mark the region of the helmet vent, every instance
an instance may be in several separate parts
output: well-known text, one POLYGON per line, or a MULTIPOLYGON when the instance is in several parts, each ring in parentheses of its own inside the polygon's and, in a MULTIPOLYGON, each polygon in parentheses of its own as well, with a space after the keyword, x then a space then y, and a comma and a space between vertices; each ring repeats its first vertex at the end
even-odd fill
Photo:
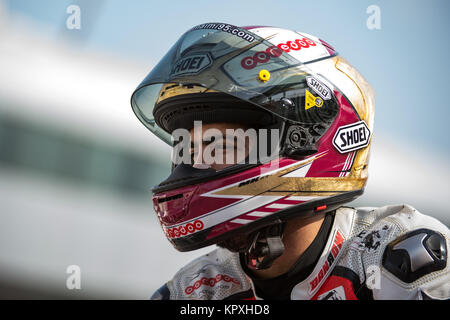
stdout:
POLYGON ((177 194, 175 195, 163 198, 159 198, 157 201, 159 202, 157 203, 161 203, 173 200, 178 199, 183 197, 183 194, 177 194))

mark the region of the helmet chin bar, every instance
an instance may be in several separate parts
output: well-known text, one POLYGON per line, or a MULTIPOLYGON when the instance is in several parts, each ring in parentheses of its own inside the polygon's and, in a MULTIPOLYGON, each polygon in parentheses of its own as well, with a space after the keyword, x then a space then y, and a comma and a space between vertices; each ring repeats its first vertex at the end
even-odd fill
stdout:
POLYGON ((273 224, 259 230, 249 237, 249 241, 250 245, 244 255, 245 261, 249 269, 257 270, 266 269, 272 266, 273 262, 283 254, 284 250, 284 246, 282 239, 285 224, 281 220, 277 219, 273 224))

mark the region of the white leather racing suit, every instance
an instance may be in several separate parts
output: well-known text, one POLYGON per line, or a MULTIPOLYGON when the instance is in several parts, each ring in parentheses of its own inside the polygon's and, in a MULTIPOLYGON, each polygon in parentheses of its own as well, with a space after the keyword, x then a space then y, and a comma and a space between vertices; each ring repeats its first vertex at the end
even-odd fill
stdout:
MULTIPOLYGON (((289 288, 288 298, 293 300, 322 299, 344 300, 357 299, 450 299, 450 267, 447 262, 450 237, 449 228, 434 218, 422 214, 409 205, 392 205, 378 208, 358 208, 342 207, 336 210, 328 234, 320 253, 310 271, 297 283, 293 283, 289 288)), ((238 253, 234 253, 222 248, 218 248, 213 251, 194 260, 177 272, 174 277, 153 294, 152 299, 202 300, 207 299, 262 299, 255 287, 254 281, 244 270, 238 253)))

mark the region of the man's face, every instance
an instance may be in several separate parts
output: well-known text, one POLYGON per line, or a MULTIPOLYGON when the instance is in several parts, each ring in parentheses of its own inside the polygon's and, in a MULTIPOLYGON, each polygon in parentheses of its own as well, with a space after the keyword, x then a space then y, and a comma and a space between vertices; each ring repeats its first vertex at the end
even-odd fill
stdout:
POLYGON ((202 169, 211 168, 218 171, 238 163, 246 159, 252 149, 256 146, 256 142, 251 140, 243 134, 248 128, 240 124, 228 123, 211 123, 209 124, 202 124, 201 127, 195 127, 189 130, 191 142, 190 154, 193 167, 202 169))

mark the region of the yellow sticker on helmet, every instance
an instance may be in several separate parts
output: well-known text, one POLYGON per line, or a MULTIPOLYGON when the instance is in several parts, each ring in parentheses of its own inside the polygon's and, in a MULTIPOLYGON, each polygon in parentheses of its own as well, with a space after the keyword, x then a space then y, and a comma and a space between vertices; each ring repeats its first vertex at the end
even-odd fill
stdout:
POLYGON ((306 89, 305 90, 305 110, 307 110, 315 106, 320 108, 323 104, 323 99, 320 97, 316 97, 310 92, 306 89))
POLYGON ((262 69, 258 74, 258 79, 263 82, 267 82, 270 78, 270 72, 268 70, 262 69))

